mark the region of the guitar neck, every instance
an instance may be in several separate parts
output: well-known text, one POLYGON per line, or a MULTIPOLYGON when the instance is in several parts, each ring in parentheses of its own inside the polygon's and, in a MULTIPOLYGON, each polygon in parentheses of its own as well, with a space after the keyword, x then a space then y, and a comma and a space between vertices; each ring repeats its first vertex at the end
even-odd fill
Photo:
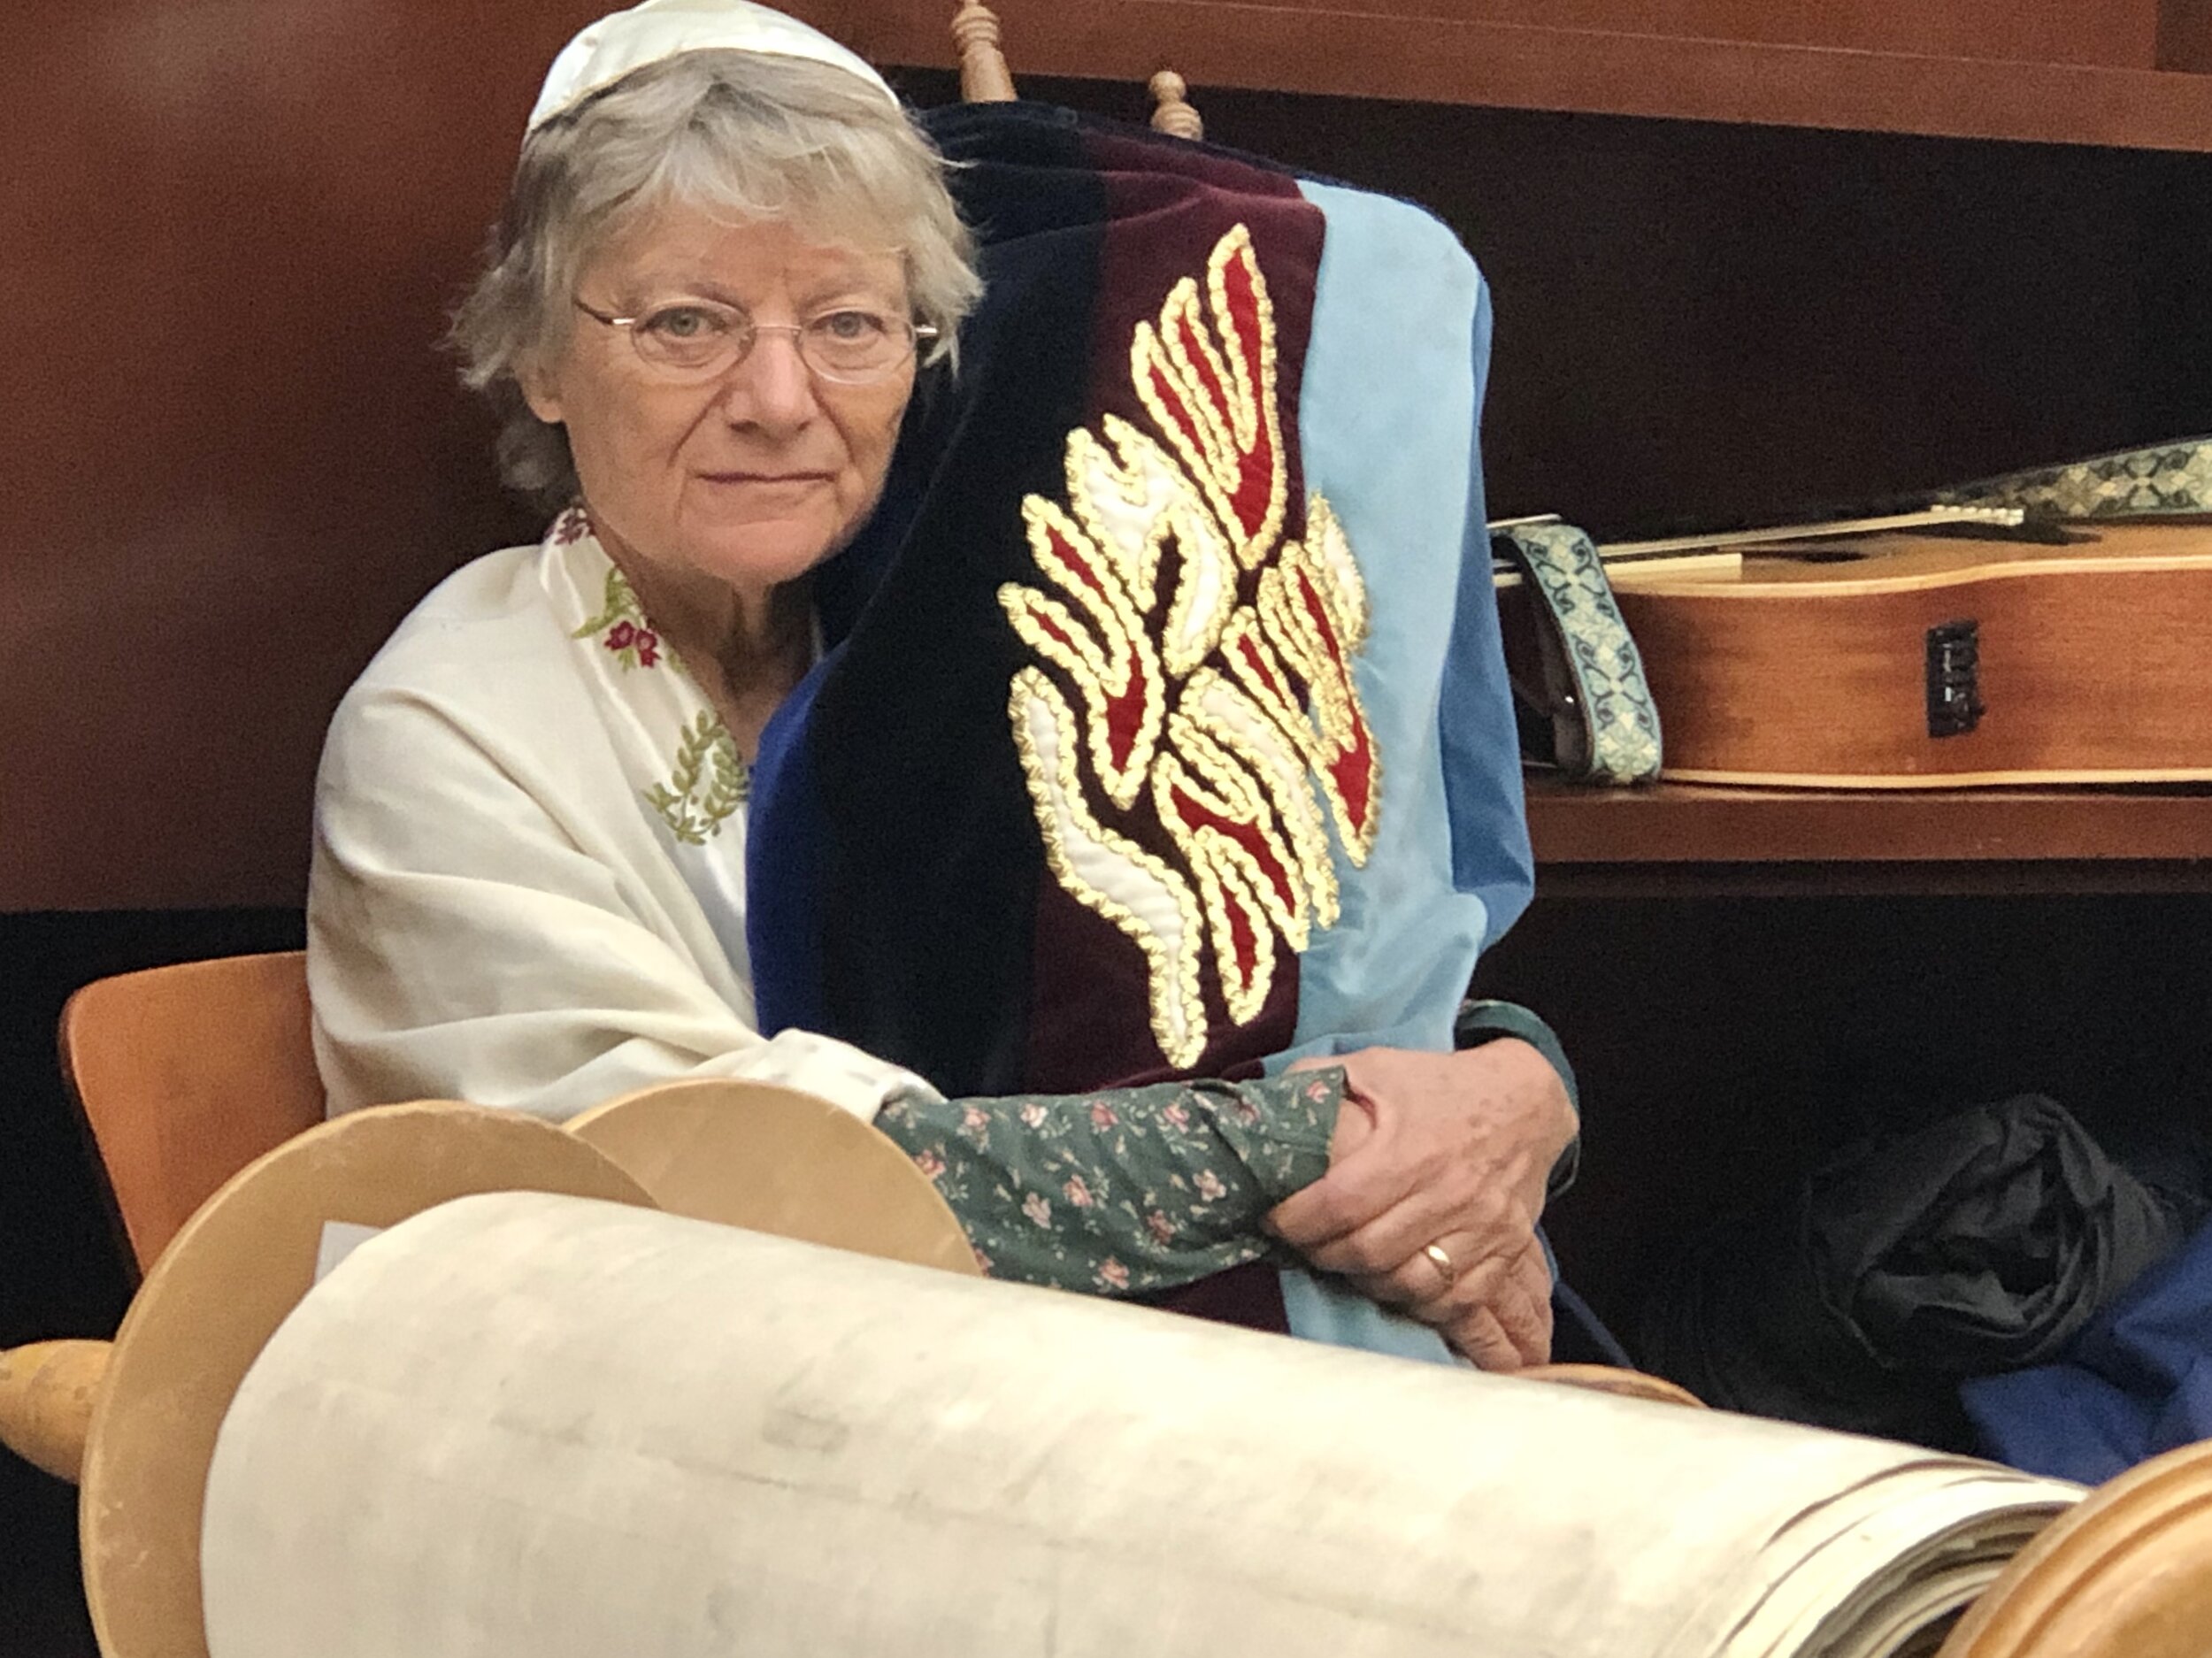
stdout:
MULTIPOLYGON (((1905 512, 1753 529, 1599 544, 1597 550, 1604 564, 1665 564, 1671 568, 1732 567, 1740 563, 1746 548, 1966 525, 2015 528, 2024 523, 2025 512, 2018 507, 1938 505, 1905 512)), ((1488 527, 1494 532, 1561 522, 1557 515, 1542 515, 1494 522, 1488 527)), ((1520 579, 1509 562, 1494 558, 1494 578, 1501 587, 1515 585, 1520 579)))

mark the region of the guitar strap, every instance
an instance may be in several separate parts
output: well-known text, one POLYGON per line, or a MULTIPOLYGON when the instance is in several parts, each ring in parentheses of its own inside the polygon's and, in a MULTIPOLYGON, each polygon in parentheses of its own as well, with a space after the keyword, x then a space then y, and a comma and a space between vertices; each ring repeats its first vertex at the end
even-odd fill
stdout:
POLYGON ((1653 780, 1661 771, 1662 739, 1659 714, 1646 681, 1640 654, 1617 606, 1600 557, 1586 533, 1569 525, 1548 524, 1503 527, 1492 531, 1492 549, 1519 570, 1536 604, 1535 645, 1541 664, 1543 707, 1530 708, 1525 687, 1517 687, 1525 750, 1548 761, 1575 782, 1618 786, 1653 780))
POLYGON ((2079 461, 2012 473, 1958 487, 1935 496, 1941 504, 2010 506, 2024 509, 2031 519, 2049 521, 2212 514, 2212 436, 2108 453, 2079 461))

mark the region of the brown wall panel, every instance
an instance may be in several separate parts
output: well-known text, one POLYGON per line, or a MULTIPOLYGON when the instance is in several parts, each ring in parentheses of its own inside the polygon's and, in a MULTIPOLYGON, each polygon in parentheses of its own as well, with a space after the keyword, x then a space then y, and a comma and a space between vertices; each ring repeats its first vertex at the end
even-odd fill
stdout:
POLYGON ((277 0, 184 5, 172 0, 37 1, 47 27, 18 30, 4 120, 0 302, 12 336, 0 413, 0 908, 290 901, 304 870, 307 787, 328 708, 406 606, 447 567, 502 538, 511 516, 491 480, 483 428, 434 344, 501 194, 540 68, 593 0, 394 0, 349 6, 277 0))

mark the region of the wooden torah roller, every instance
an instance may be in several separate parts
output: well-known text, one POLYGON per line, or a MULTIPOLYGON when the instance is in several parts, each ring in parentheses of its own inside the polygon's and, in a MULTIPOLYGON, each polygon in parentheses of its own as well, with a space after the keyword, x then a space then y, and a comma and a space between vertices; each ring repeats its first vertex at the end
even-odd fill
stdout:
MULTIPOLYGON (((690 1080, 655 1086, 617 1099, 572 1118, 565 1127, 632 1177, 656 1205, 672 1213, 751 1228, 972 1275, 979 1271, 963 1229, 933 1186, 892 1143, 849 1114, 806 1094, 767 1084, 733 1080, 690 1080)), ((60 1479, 78 1480, 98 1386, 110 1362, 111 1342, 65 1339, 0 1351, 0 1444, 60 1479)))
POLYGON ((204 1658, 200 1551, 203 1493, 219 1431, 239 1384, 266 1341, 311 1287, 327 1222, 380 1229, 462 1195, 520 1188, 642 1207, 650 1201, 641 1187, 590 1146, 543 1122, 518 1113, 426 1101, 357 1113, 310 1130, 250 1164, 203 1204, 157 1260, 124 1318, 94 1405, 82 1463, 80 1524, 85 1588, 96 1633, 105 1658, 204 1658))
POLYGON ((50 1475, 73 1483, 78 1480, 98 1387, 108 1366, 112 1344, 101 1340, 70 1339, 42 1342, 0 1353, 0 1443, 50 1475))
POLYGON ((664 1211, 970 1275, 981 1274, 965 1232, 935 1186, 889 1139, 851 1114, 808 1094, 757 1081, 697 1079, 657 1085, 616 1099, 571 1119, 565 1127, 630 1174, 664 1211))
POLYGON ((0 1356, 0 1399, 11 1442, 65 1478, 81 1474, 84 1572, 96 1628, 108 1658, 196 1658, 205 1650, 200 1632, 198 1542, 202 1490, 218 1427, 241 1378, 269 1335, 309 1289, 326 1221, 378 1229, 463 1194, 510 1190, 550 1192, 671 1210, 726 1224, 755 1225, 956 1273, 978 1272, 964 1232, 933 1186, 891 1142, 848 1114, 805 1094, 755 1083, 709 1080, 667 1084, 626 1096, 575 1119, 565 1132, 526 1115, 434 1101, 375 1109, 316 1127, 250 1165, 206 1202, 154 1264, 114 1343, 49 1343, 0 1356))
POLYGON ((1939 1658, 2200 1658, 2212 1649, 2212 1440, 2172 1450, 2112 1479, 2039 1534, 1973 1606, 1942 1647, 1939 1658))

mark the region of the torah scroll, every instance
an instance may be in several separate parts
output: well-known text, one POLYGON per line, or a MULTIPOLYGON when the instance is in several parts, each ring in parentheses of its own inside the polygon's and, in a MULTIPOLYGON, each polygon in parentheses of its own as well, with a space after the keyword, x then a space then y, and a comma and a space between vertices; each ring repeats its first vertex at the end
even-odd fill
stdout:
POLYGON ((398 1653, 493 1658, 677 1658, 734 1654, 810 1658, 1896 1658, 1917 1653, 2078 1488, 1892 1444, 1313 1346, 1050 1292, 984 1282, 613 1204, 538 1194, 499 1194, 447 1203, 366 1242, 305 1297, 256 1361, 223 1424, 207 1485, 201 1561, 211 1658, 388 1658, 398 1653))

